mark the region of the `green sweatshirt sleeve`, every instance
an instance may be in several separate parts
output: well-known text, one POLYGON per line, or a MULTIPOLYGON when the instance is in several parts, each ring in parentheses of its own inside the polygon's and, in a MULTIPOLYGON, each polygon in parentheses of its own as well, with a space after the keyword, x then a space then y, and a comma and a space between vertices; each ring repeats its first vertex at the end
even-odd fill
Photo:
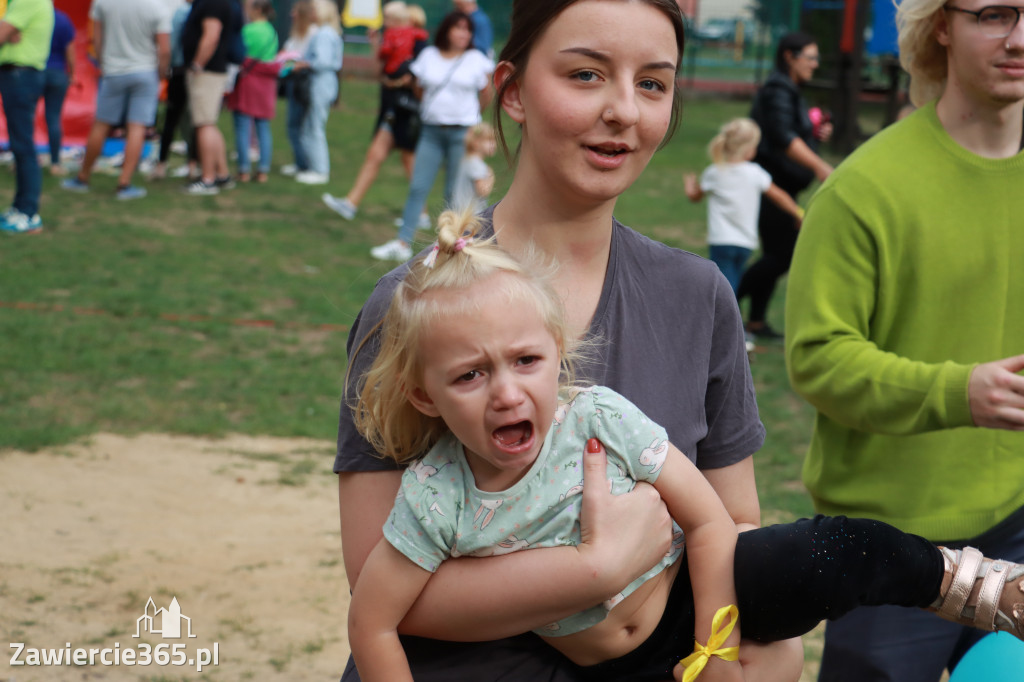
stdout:
MULTIPOLYGON (((908 253, 906 244, 895 245, 887 223, 899 219, 896 200, 887 202, 882 189, 852 173, 836 173, 812 200, 799 238, 789 276, 786 306, 786 361, 792 387, 822 413, 838 423, 857 430, 892 435, 906 435, 972 424, 966 391, 973 365, 946 361, 922 362, 928 334, 942 334, 941 304, 934 310, 934 325, 920 325, 919 315, 914 329, 902 322, 900 296, 906 264, 894 262, 908 253), (856 197, 873 196, 871 201, 856 201, 856 197)), ((921 301, 919 305, 936 305, 935 301, 921 301)))

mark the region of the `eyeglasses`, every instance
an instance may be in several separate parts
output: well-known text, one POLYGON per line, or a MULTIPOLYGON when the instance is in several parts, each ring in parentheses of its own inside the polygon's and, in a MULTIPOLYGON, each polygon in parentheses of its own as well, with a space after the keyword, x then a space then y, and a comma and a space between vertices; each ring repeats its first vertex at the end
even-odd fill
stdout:
POLYGON ((1016 7, 996 5, 984 7, 977 11, 969 10, 946 4, 943 9, 956 11, 974 16, 980 29, 985 36, 992 38, 1003 38, 1009 36, 1016 26, 1024 9, 1016 7))

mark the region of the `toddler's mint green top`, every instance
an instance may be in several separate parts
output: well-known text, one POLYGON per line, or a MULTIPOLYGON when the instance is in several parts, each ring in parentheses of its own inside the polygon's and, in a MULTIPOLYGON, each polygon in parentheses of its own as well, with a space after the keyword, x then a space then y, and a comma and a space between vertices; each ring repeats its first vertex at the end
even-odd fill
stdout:
POLYGON ((933 103, 877 134, 841 164, 810 202, 790 271, 786 307, 786 355, 792 386, 818 410, 803 478, 820 512, 875 518, 936 541, 970 538, 990 528, 1024 504, 1024 432, 974 428, 968 401, 968 379, 975 365, 1024 353, 1024 154, 1005 159, 986 159, 964 149, 949 136, 939 122, 933 103))
POLYGON ((0 19, 20 31, 20 41, 16 43, 7 43, 0 47, 0 64, 14 64, 43 70, 49 57, 54 21, 54 12, 52 0, 8 0, 6 13, 0 19))
MULTIPOLYGON (((392 512, 384 527, 384 536, 397 550, 431 573, 448 557, 498 555, 531 548, 576 545, 580 540, 579 518, 582 495, 584 443, 596 436, 606 448, 608 463, 607 473, 613 495, 631 491, 638 480, 656 481, 668 452, 667 432, 622 396, 607 387, 597 386, 577 391, 569 403, 559 406, 539 455, 525 476, 510 488, 497 493, 478 490, 460 444, 450 433, 433 447, 426 456, 406 469, 392 512)), ((611 608, 678 558, 682 550, 682 533, 677 526, 673 549, 662 561, 610 600, 536 631, 543 636, 563 636, 584 630, 603 620, 611 608)))

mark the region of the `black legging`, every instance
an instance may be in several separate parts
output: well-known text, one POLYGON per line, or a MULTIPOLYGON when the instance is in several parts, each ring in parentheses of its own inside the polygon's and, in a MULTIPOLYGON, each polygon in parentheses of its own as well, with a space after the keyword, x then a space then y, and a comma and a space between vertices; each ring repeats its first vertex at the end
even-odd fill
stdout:
MULTIPOLYGON (((761 257, 747 268, 743 275, 737 291, 737 298, 741 300, 749 295, 750 301, 748 321, 756 324, 765 322, 769 302, 774 292, 777 280, 788 271, 791 263, 798 233, 793 217, 762 195, 759 216, 758 227, 762 253, 761 257)), ((803 184, 797 187, 783 181, 775 180, 777 184, 793 198, 804 188, 803 184)))
MULTIPOLYGON (((838 617, 859 606, 876 605, 929 606, 938 596, 943 574, 943 559, 937 548, 925 539, 873 520, 818 516, 788 524, 781 524, 741 533, 737 543, 734 570, 739 612, 739 625, 743 638, 769 642, 802 635, 815 627, 821 620, 838 617)), ((639 647, 623 657, 580 669, 585 679, 630 682, 664 681, 670 679, 673 666, 693 651, 695 615, 688 566, 684 555, 661 621, 653 634, 639 647)), ((705 643, 709 633, 701 633, 701 641, 705 643)))
POLYGON ((194 141, 194 136, 191 132, 191 125, 181 125, 184 116, 187 122, 188 97, 186 85, 186 73, 184 68, 175 67, 168 82, 166 103, 160 139, 159 155, 158 159, 162 163, 166 163, 169 157, 170 147, 179 125, 182 129, 182 135, 189 144, 189 160, 197 159, 194 141), (189 133, 184 132, 188 129, 189 133))

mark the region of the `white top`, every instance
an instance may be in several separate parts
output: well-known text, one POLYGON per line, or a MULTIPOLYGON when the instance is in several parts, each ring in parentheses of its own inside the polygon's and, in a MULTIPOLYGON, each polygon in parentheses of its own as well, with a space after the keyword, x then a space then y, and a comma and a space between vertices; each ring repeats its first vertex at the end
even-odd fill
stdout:
POLYGON ((705 169, 700 180, 700 188, 708 197, 708 245, 730 245, 753 249, 758 247, 758 224, 761 196, 772 185, 772 178, 760 165, 750 162, 714 164, 705 169))
POLYGON ((409 67, 423 91, 420 109, 423 123, 434 125, 452 125, 471 126, 480 122, 479 94, 488 84, 494 69, 493 61, 477 50, 471 48, 455 59, 445 59, 434 45, 424 48, 409 67))
POLYGON ((471 205, 474 213, 479 213, 487 207, 486 198, 476 195, 475 181, 482 180, 490 177, 492 171, 483 158, 477 155, 465 155, 462 160, 457 172, 453 190, 452 207, 458 210, 471 205))
POLYGON ((94 0, 89 15, 92 21, 102 23, 102 42, 101 67, 103 76, 112 76, 156 70, 158 66, 157 51, 155 40, 157 34, 170 34, 172 14, 163 0, 94 0))

